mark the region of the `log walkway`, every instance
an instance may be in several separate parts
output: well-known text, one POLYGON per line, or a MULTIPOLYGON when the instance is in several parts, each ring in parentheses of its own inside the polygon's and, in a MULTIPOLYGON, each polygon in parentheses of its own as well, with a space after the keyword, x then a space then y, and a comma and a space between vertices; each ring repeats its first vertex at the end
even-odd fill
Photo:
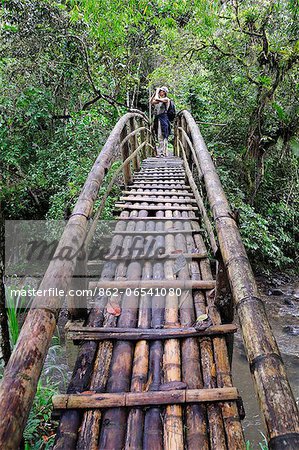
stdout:
MULTIPOLYGON (((243 405, 231 375, 233 335, 237 328, 233 321, 235 308, 238 316, 249 363, 267 430, 270 449, 296 449, 299 443, 298 413, 277 345, 273 336, 235 220, 224 193, 215 168, 198 128, 190 113, 183 111, 178 115, 175 125, 174 155, 162 158, 153 157, 154 142, 147 118, 139 110, 123 116, 113 130, 90 173, 55 253, 68 246, 76 252, 83 248, 87 257, 69 260, 52 259, 40 287, 53 287, 70 292, 71 288, 83 287, 94 292, 93 298, 67 296, 70 319, 66 327, 66 336, 78 345, 78 356, 67 392, 53 397, 54 411, 60 416, 54 449, 94 449, 241 450, 246 448, 241 422, 244 417, 243 405), (122 174, 124 185, 120 198, 115 204, 115 217, 108 246, 101 259, 89 258, 87 249, 98 234, 97 228, 109 193, 122 174), (94 213, 93 208, 102 181, 113 160, 121 160, 122 164, 112 175, 105 194, 94 213)), ((60 298, 53 295, 34 303, 26 319, 0 388, 0 448, 17 449, 21 439, 43 364, 55 327, 61 305, 60 298)))

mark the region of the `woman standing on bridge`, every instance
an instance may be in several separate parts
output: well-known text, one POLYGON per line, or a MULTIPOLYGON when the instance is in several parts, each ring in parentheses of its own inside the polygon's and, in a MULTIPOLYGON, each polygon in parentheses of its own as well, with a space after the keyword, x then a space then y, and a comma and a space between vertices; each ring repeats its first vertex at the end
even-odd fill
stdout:
POLYGON ((160 87, 162 88, 157 88, 156 93, 152 97, 150 101, 154 108, 153 113, 155 117, 154 122, 154 128, 158 141, 157 153, 157 157, 168 156, 167 143, 168 145, 168 138, 170 134, 170 123, 167 112, 169 108, 170 104, 170 100, 167 96, 168 92, 168 88, 164 86, 160 87))

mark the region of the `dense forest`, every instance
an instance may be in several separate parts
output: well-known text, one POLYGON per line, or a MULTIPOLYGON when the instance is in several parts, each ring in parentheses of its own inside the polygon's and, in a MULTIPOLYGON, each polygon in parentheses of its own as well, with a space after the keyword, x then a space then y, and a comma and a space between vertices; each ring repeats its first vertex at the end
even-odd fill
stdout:
POLYGON ((298 29, 298 4, 296 0, 268 1, 239 0, 225 1, 183 0, 177 2, 165 0, 103 0, 99 2, 84 0, 51 1, 11 0, 2 2, 1 21, 1 125, 0 130, 1 152, 1 205, 6 219, 63 218, 68 216, 94 160, 119 116, 131 108, 148 109, 148 97, 155 87, 162 84, 167 85, 178 109, 188 108, 196 118, 215 161, 230 202, 240 213, 240 228, 251 258, 265 268, 294 268, 298 247, 298 161, 299 151, 298 128, 298 66, 299 52, 298 29))

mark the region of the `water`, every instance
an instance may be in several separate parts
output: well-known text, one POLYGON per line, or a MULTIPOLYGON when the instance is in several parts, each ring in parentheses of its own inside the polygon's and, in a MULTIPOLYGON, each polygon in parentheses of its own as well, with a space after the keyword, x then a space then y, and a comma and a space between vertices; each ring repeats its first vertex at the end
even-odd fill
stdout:
MULTIPOLYGON (((299 365, 299 323, 298 319, 299 313, 299 283, 294 283, 285 285, 278 287, 284 295, 266 295, 270 293, 263 285, 261 290, 267 313, 283 359, 287 372, 288 377, 297 403, 299 402, 299 373, 298 369, 299 365)), ((259 410, 257 398, 255 394, 252 378, 250 373, 240 332, 235 335, 233 362, 233 371, 234 385, 238 388, 244 404, 246 415, 243 425, 246 438, 252 443, 254 449, 259 449, 259 442, 263 442, 263 437, 260 433, 265 433, 265 428, 259 410)))

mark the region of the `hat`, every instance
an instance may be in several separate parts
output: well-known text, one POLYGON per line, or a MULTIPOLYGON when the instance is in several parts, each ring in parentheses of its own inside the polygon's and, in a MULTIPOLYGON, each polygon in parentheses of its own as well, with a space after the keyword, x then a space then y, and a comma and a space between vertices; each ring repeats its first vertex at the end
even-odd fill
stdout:
POLYGON ((166 86, 163 86, 158 90, 162 91, 160 90, 164 91, 167 95, 168 91, 168 88, 166 86))

